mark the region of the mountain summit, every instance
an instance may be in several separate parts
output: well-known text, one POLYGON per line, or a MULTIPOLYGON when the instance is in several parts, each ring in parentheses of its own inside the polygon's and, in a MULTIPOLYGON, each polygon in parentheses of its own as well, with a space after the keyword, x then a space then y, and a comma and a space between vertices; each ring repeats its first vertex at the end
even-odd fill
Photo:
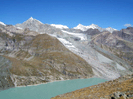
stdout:
POLYGON ((112 33, 114 31, 115 31, 117 30, 111 27, 107 27, 109 28, 106 28, 106 30, 112 33))
POLYGON ((24 22, 30 22, 28 21, 35 23, 39 23, 44 24, 38 20, 33 18, 34 17, 30 17, 27 21, 24 22))
POLYGON ((33 20, 33 17, 28 18, 31 20, 33 20))
POLYGON ((94 24, 88 25, 90 26, 85 26, 81 24, 78 24, 76 28, 75 26, 74 29, 79 29, 83 31, 88 31, 86 30, 93 28, 91 29, 95 29, 99 28, 99 26, 94 24))
POLYGON ((33 30, 37 32, 37 29, 36 28, 40 27, 44 24, 38 20, 33 18, 34 17, 30 17, 30 18, 21 24, 17 24, 14 26, 19 27, 23 29, 28 28, 31 30, 33 30))

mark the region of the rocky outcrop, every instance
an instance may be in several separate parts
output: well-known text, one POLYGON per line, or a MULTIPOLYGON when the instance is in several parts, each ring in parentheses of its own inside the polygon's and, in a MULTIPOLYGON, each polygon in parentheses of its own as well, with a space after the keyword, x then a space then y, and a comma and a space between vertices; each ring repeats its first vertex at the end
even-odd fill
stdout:
POLYGON ((0 90, 6 89, 12 87, 14 87, 14 83, 13 83, 11 75, 12 75, 10 71, 11 65, 12 65, 10 61, 7 59, 1 56, 0 57, 0 90))
POLYGON ((106 83, 103 83, 89 87, 81 89, 71 92, 61 95, 56 96, 56 97, 50 99, 132 99, 133 97, 133 83, 132 85, 133 81, 133 75, 126 75, 128 76, 121 77, 115 80, 104 82, 106 83))
POLYGON ((94 35, 102 33, 97 29, 89 29, 86 31, 84 31, 85 34, 93 36, 94 35))
POLYGON ((119 31, 114 31, 113 34, 114 35, 119 37, 127 41, 132 42, 133 42, 133 27, 128 27, 127 29, 123 29, 119 31))

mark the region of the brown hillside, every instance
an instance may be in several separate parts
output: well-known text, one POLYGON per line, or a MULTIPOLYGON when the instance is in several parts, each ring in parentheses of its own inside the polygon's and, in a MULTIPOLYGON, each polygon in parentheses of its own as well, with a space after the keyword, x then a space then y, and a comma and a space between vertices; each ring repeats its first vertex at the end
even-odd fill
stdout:
POLYGON ((68 93, 61 95, 56 96, 56 97, 50 99, 133 99, 133 75, 129 75, 127 76, 118 78, 118 79, 111 81, 107 81, 107 82, 96 85, 89 87, 81 89, 68 93))

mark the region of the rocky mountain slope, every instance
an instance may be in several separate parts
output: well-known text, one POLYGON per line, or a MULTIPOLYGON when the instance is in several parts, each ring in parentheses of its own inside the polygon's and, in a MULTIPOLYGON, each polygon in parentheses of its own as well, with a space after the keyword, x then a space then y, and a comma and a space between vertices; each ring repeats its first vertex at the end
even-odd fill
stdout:
POLYGON ((41 34, 48 33, 52 34, 55 33, 60 32, 60 29, 55 27, 55 26, 50 25, 48 24, 44 24, 38 20, 34 19, 32 17, 30 18, 26 21, 21 24, 16 24, 15 27, 22 28, 23 29, 27 28, 33 31, 35 31, 41 34))
POLYGON ((102 33, 93 37, 92 43, 96 45, 97 46, 98 46, 107 51, 108 51, 117 56, 128 63, 133 69, 133 45, 132 47, 133 43, 133 28, 131 27, 126 28, 128 29, 123 29, 119 31, 115 31, 111 34, 112 33, 106 32, 102 33))
MULTIPOLYGON (((97 35, 102 33, 104 32, 100 32, 99 29, 92 28, 87 30, 83 32, 82 30, 78 29, 61 28, 57 28, 57 27, 46 24, 44 24, 37 20, 32 18, 31 18, 24 22, 25 23, 15 25, 18 29, 18 27, 24 29, 29 28, 30 30, 38 32, 42 34, 46 33, 52 36, 57 38, 64 46, 77 55, 83 58, 89 64, 90 64, 95 75, 96 76, 108 79, 114 79, 126 74, 131 73, 130 66, 125 62, 124 62, 118 57, 114 55, 110 55, 110 57, 107 57, 107 56, 103 54, 98 52, 99 51, 94 50, 94 49, 92 46, 94 45, 90 43, 92 39, 91 40, 92 36, 97 35), (111 57, 113 58, 110 58, 111 57)), ((94 24, 93 26, 95 26, 94 24)))
POLYGON ((0 85, 1 89, 6 89, 7 87, 6 86, 10 87, 37 84, 53 81, 58 80, 74 79, 83 78, 88 78, 93 76, 94 75, 91 67, 85 60, 68 50, 58 39, 47 34, 38 34, 37 32, 31 31, 28 29, 17 29, 16 27, 12 26, 1 26, 0 31, 0 55, 1 53, 0 60, 0 67, 1 72, 0 79, 1 77, 0 85), (32 32, 35 35, 31 35, 32 32), (12 27, 12 30, 9 28, 12 27))
POLYGON ((14 87, 14 82, 13 84, 10 71, 12 64, 11 66, 11 62, 9 60, 2 56, 0 56, 0 90, 6 89, 12 87, 14 87))
POLYGON ((133 99, 133 75, 126 75, 128 76, 121 77, 115 80, 104 82, 106 83, 102 83, 97 85, 92 85, 94 86, 84 88, 71 92, 61 95, 56 96, 56 97, 50 99, 133 99))

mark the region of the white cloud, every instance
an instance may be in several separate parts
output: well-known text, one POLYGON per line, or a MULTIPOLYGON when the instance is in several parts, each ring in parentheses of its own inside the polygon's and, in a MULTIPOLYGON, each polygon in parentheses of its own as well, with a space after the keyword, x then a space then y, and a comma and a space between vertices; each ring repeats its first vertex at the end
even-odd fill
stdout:
POLYGON ((123 26, 128 27, 133 26, 130 24, 126 24, 123 26))

